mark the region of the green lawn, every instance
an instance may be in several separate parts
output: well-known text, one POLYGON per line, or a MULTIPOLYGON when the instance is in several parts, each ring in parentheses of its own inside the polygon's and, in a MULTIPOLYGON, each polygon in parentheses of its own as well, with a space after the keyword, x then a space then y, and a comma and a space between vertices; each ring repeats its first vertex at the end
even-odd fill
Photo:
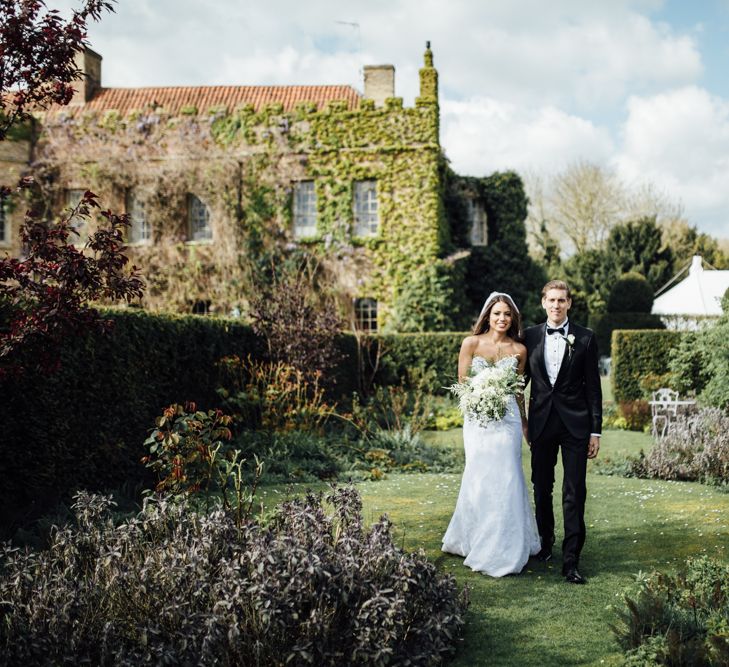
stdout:
MULTIPOLYGON (((672 569, 689 555, 704 553, 726 559, 729 540, 729 494, 699 484, 631 479, 595 475, 588 472, 587 539, 580 568, 589 581, 588 586, 567 585, 560 576, 559 525, 554 563, 547 566, 532 560, 522 574, 496 580, 463 567, 461 558, 440 553, 440 542, 453 510, 460 483, 459 474, 390 475, 385 481, 361 483, 366 519, 373 520, 386 511, 394 522, 399 540, 408 551, 421 548, 440 568, 471 588, 471 602, 465 639, 453 664, 460 667, 483 665, 620 665, 620 653, 608 625, 616 619, 610 605, 622 605, 621 592, 639 570, 672 569)), ((650 448, 649 435, 608 430, 604 435, 601 455, 637 453, 640 448, 650 448)), ((429 440, 460 448, 460 429, 448 432, 427 434, 429 440)), ((523 464, 528 475, 528 453, 525 447, 523 464)), ((556 511, 559 517, 559 496, 557 492, 556 511)))

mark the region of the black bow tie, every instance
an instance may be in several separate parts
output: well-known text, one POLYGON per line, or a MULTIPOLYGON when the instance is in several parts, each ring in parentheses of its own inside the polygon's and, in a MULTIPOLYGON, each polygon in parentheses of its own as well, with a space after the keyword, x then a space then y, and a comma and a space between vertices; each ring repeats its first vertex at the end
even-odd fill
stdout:
POLYGON ((546 331, 547 335, 552 335, 556 333, 558 333, 564 337, 565 331, 564 327, 554 328, 547 327, 546 331))

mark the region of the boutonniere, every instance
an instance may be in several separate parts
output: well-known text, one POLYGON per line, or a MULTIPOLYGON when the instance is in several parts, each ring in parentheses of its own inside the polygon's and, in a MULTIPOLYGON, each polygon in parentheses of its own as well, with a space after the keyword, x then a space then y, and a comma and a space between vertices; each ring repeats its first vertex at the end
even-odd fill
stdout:
POLYGON ((575 340, 575 336, 572 334, 568 334, 567 336, 563 336, 563 338, 566 342, 568 347, 568 358, 572 359, 571 358, 573 351, 575 340))

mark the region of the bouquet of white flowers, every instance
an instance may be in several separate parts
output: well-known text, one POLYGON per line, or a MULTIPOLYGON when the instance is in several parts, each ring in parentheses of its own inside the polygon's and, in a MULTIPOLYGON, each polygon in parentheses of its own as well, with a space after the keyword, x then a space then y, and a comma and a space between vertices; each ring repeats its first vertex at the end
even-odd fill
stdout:
POLYGON ((518 374, 514 365, 508 364, 486 366, 469 376, 466 380, 454 384, 447 388, 459 399, 459 407, 463 415, 475 420, 482 426, 486 426, 489 422, 501 420, 506 413, 510 398, 523 391, 524 385, 524 378, 518 374))

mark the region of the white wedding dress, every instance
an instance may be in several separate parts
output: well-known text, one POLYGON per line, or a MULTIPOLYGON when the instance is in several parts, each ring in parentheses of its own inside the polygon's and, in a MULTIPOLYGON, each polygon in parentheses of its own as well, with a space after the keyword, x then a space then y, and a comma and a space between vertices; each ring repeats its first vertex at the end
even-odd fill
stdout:
MULTIPOLYGON (((522 429, 516 398, 512 397, 507 413, 501 421, 489 423, 485 428, 467 417, 464 419, 463 434, 465 453, 465 466, 455 511, 443 539, 442 551, 466 557, 464 564, 474 570, 496 577, 520 572, 528 561, 529 556, 540 552, 540 542, 533 512, 529 500, 521 462, 522 429)), ((474 356, 472 366, 476 373, 491 362, 480 356, 474 356)), ((516 357, 504 357, 497 364, 518 363, 516 357)))

